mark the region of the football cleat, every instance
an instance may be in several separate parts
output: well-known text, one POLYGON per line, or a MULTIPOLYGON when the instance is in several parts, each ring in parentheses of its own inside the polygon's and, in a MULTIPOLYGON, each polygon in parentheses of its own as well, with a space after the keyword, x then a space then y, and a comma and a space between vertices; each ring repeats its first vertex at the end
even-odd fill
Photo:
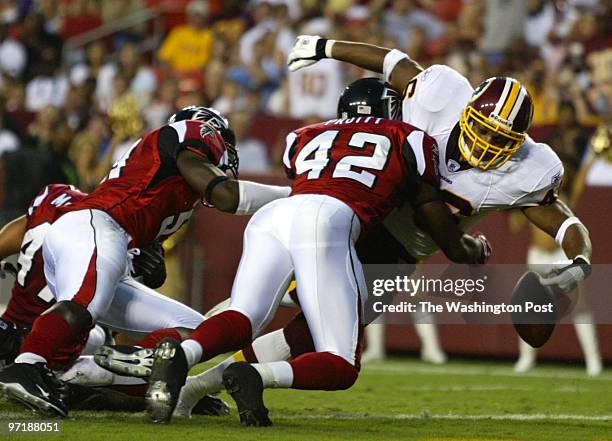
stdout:
POLYGON ((94 360, 98 366, 116 374, 121 375, 143 378, 148 378, 151 374, 151 368, 153 365, 153 359, 154 349, 128 345, 114 345, 110 346, 102 346, 97 349, 94 355, 94 360))
POLYGON ((64 389, 63 383, 58 380, 45 363, 27 364, 29 363, 14 363, 0 372, 0 391, 10 399, 19 402, 33 410, 65 417, 68 415, 68 407, 64 402, 62 396, 64 389))
POLYGON ((265 406, 263 400, 263 393, 264 389, 262 379, 260 375, 255 368, 246 362, 238 362, 232 364, 226 368, 223 374, 223 383, 227 391, 235 401, 238 408, 241 423, 247 426, 271 426, 272 423, 268 416, 268 410, 265 406))
POLYGON ((205 395, 194 407, 191 411, 192 415, 225 416, 230 414, 230 408, 228 404, 224 401, 212 395, 205 395))
POLYGON ((180 344, 177 340, 167 337, 159 342, 153 354, 153 363, 149 380, 149 385, 145 397, 147 411, 152 421, 158 423, 168 423, 171 418, 179 397, 180 390, 185 383, 189 367, 183 350, 180 344))

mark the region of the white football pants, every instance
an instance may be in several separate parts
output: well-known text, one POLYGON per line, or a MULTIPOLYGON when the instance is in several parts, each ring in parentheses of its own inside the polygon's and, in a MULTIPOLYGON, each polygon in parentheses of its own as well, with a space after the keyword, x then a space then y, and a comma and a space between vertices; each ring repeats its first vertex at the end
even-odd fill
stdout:
POLYGON ((45 264, 45 274, 49 288, 57 301, 72 300, 87 308, 96 322, 138 337, 161 328, 183 327, 195 329, 204 319, 202 315, 183 304, 162 295, 140 283, 126 276, 128 257, 127 249, 130 237, 108 214, 99 210, 82 210, 67 213, 54 222, 44 240, 43 253, 45 264))
POLYGON ((333 353, 355 365, 360 326, 361 307, 367 296, 365 280, 354 247, 360 232, 360 222, 351 208, 337 199, 323 195, 298 195, 274 201, 260 209, 250 221, 244 234, 243 252, 232 290, 230 309, 246 315, 251 321, 254 338, 263 330, 272 318, 291 280, 295 275, 299 303, 308 323, 316 351, 333 353))

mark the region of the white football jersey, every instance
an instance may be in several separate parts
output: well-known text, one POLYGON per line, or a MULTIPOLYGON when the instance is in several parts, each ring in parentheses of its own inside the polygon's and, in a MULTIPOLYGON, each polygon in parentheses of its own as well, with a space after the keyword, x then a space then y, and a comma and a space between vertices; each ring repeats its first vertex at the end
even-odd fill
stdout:
MULTIPOLYGON (((460 219, 460 227, 466 232, 490 212, 516 207, 537 206, 558 189, 563 173, 563 167, 561 161, 548 145, 534 142, 529 136, 515 155, 497 170, 483 170, 476 168, 461 170, 458 162, 447 157, 447 144, 452 131, 459 121, 461 113, 470 99, 474 90, 465 77, 450 67, 442 65, 433 65, 413 79, 407 87, 403 104, 403 121, 422 129, 437 141, 439 149, 439 158, 440 187, 450 208, 460 219)), ((413 208, 407 203, 390 214, 384 222, 387 228, 414 258, 423 259, 432 255, 438 248, 430 236, 415 225, 413 208)))

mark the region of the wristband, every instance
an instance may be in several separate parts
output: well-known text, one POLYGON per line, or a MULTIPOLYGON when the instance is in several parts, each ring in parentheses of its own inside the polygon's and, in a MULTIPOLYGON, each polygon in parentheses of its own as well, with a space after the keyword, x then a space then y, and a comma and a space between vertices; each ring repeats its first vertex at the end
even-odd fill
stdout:
POLYGON ((566 233, 569 227, 575 224, 578 224, 582 225, 581 221, 575 216, 571 216, 566 219, 561 225, 558 230, 555 236, 555 242, 560 246, 562 246, 563 240, 566 233))
POLYGON ((205 204, 211 207, 215 206, 211 202, 212 192, 217 185, 230 179, 228 176, 216 176, 210 181, 206 187, 204 194, 203 202, 205 202, 205 204))
POLYGON ((386 54, 384 58, 383 65, 383 69, 384 81, 388 83, 392 72, 395 67, 401 60, 409 58, 407 54, 396 49, 393 49, 386 54))
POLYGON ((324 38, 320 38, 316 41, 315 54, 315 59, 319 60, 320 59, 327 58, 326 49, 328 39, 324 38))

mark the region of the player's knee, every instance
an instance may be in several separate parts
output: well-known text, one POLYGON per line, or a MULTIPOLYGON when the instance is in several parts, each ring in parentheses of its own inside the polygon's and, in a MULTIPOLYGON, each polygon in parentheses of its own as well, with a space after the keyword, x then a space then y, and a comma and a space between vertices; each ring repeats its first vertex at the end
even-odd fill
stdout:
POLYGON ((300 312, 284 327, 283 332, 287 343, 290 349, 291 355, 294 358, 300 355, 311 352, 315 352, 314 344, 304 314, 300 312))
POLYGON ((334 376, 333 377, 332 387, 329 387, 328 390, 346 390, 353 386, 357 379, 359 374, 358 369, 352 364, 340 356, 329 353, 321 353, 325 355, 328 364, 333 367, 334 376))
POLYGON ((53 314, 61 316, 70 326, 76 335, 89 329, 93 326, 94 321, 90 312, 84 307, 72 301, 65 300, 58 302, 46 311, 45 314, 53 314))

